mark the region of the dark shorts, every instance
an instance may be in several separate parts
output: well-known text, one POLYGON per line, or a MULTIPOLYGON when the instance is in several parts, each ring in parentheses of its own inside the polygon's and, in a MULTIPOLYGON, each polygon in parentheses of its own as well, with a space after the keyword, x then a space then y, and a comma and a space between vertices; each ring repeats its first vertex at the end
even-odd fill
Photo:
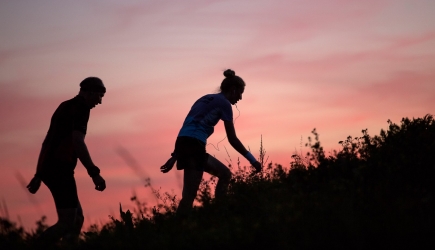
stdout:
POLYGON ((203 171, 207 163, 208 155, 205 148, 205 143, 195 138, 186 136, 181 136, 177 138, 175 145, 175 152, 177 156, 177 170, 188 169, 193 169, 203 171))
POLYGON ((49 189, 54 199, 55 205, 57 209, 78 208, 79 206, 79 201, 77 192, 76 183, 73 175, 67 174, 60 175, 45 177, 42 180, 49 189))

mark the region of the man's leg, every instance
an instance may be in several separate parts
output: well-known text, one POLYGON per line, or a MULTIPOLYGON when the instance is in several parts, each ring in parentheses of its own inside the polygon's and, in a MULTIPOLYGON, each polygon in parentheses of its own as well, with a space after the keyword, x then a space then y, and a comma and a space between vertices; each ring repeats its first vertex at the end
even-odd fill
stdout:
POLYGON ((177 209, 177 215, 182 216, 186 216, 191 211, 193 204, 195 198, 203 175, 203 171, 200 171, 192 169, 184 169, 183 185, 182 198, 177 209))
POLYGON ((78 203, 78 207, 76 210, 75 220, 72 228, 63 238, 62 240, 70 244, 74 244, 78 243, 79 238, 81 230, 82 227, 84 222, 84 218, 82 208, 80 202, 78 203))
POLYGON ((59 208, 61 209, 56 209, 57 211, 58 219, 57 223, 50 227, 42 233, 42 234, 39 241, 44 242, 44 244, 50 245, 55 243, 67 233, 74 225, 75 220, 77 212, 77 208, 59 208))
POLYGON ((47 186, 52 194, 56 207, 58 218, 58 222, 42 233, 40 240, 46 244, 53 244, 80 225, 80 229, 84 219, 77 218, 78 213, 82 217, 83 217, 79 201, 78 202, 77 190, 75 180, 73 175, 58 175, 54 176, 51 176, 51 178, 47 178, 43 181, 47 186))
POLYGON ((213 156, 209 155, 208 157, 207 164, 205 168, 205 172, 206 172, 217 177, 218 177, 218 182, 216 186, 215 195, 216 198, 218 199, 223 196, 226 195, 227 191, 232 175, 231 171, 225 165, 215 158, 213 156))

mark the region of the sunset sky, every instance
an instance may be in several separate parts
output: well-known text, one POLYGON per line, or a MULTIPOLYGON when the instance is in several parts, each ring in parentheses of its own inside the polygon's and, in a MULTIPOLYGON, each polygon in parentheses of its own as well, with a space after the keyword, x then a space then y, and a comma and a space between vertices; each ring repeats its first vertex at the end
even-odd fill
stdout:
MULTIPOLYGON (((108 88, 102 104, 91 111, 86 142, 93 159, 108 184, 104 192, 97 192, 80 162, 75 170, 78 190, 87 225, 107 221, 109 214, 118 216, 119 202, 127 209, 135 208, 130 199, 134 191, 142 202, 155 203, 149 188, 144 187, 143 177, 150 177, 152 186, 180 196, 182 172, 160 173, 159 168, 169 157, 182 122, 194 101, 205 94, 217 92, 225 69, 230 68, 245 80, 247 87, 237 109, 233 107, 237 135, 257 158, 261 136, 270 161, 288 166, 295 151, 306 153, 305 144, 314 127, 320 133, 320 140, 326 151, 340 148, 338 142, 350 135, 360 137, 362 128, 374 135, 387 128, 387 119, 399 123, 402 117, 421 117, 435 110, 435 0, 229 0, 202 0, 102 1, 92 0, 54 1, 7 0, 0 2, 0 214, 31 229, 42 215, 48 215, 48 224, 56 223, 54 201, 44 184, 36 195, 31 195, 21 186, 20 175, 26 183, 33 177, 40 148, 49 126, 51 116, 60 103, 78 94, 80 81, 89 76, 99 76, 108 88), (126 150, 137 162, 141 169, 140 173, 129 167, 119 153, 119 149, 126 150)), ((207 151, 225 163, 231 159, 234 164, 239 156, 226 139, 224 129, 221 121, 208 141, 207 151)), ((241 157, 242 166, 249 162, 241 157)))

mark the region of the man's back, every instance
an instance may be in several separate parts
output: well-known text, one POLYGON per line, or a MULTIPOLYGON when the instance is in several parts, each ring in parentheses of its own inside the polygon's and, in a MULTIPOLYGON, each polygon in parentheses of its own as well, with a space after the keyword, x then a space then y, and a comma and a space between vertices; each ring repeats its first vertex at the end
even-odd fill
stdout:
POLYGON ((43 169, 43 174, 64 173, 73 173, 75 167, 77 162, 77 156, 74 150, 72 138, 72 133, 74 129, 86 134, 87 128, 87 124, 89 119, 90 109, 86 104, 84 98, 80 96, 77 96, 60 104, 52 116, 50 126, 43 144, 43 153, 44 155, 42 163, 43 169))

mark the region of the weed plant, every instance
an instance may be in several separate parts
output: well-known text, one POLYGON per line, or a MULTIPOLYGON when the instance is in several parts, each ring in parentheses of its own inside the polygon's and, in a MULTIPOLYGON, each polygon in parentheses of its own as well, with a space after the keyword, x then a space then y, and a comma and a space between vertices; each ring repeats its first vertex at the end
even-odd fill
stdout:
MULTIPOLYGON (((372 248, 405 249, 434 248, 435 214, 434 198, 435 184, 435 123, 431 114, 420 118, 403 118, 398 125, 388 120, 388 129, 375 136, 371 136, 364 129, 360 137, 349 137, 339 143, 342 148, 327 155, 320 143, 318 131, 312 130, 313 138, 309 137, 306 146, 310 149, 306 155, 295 153, 288 167, 269 162, 261 173, 252 175, 249 168, 241 165, 231 166, 233 175, 227 196, 220 200, 214 199, 212 191, 216 183, 214 177, 202 183, 198 192, 198 205, 188 218, 178 218, 175 213, 179 199, 173 195, 156 189, 155 194, 159 201, 158 205, 150 208, 135 197, 130 198, 137 205, 133 211, 123 211, 120 203, 120 220, 112 218, 110 222, 99 228, 96 224, 83 233, 80 244, 74 249, 234 249, 238 248, 313 249, 367 249, 372 248)), ((46 225, 42 221, 35 232, 27 233, 9 221, 1 219, 0 249, 30 249, 32 241, 46 225)), ((260 160, 267 163, 266 152, 261 142, 260 160)))

